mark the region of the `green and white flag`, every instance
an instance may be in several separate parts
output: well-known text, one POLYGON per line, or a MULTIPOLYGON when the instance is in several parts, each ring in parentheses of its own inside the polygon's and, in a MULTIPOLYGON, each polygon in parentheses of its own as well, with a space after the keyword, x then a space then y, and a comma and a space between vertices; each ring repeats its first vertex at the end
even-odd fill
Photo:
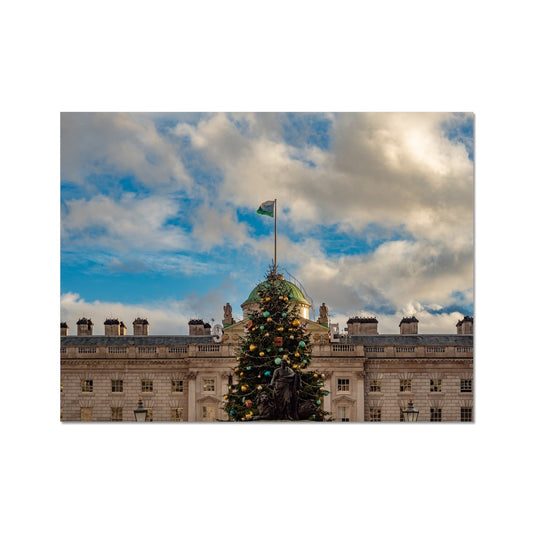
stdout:
POLYGON ((266 215, 272 217, 274 216, 274 209, 275 201, 266 201, 262 203, 261 204, 256 212, 261 215, 266 215))

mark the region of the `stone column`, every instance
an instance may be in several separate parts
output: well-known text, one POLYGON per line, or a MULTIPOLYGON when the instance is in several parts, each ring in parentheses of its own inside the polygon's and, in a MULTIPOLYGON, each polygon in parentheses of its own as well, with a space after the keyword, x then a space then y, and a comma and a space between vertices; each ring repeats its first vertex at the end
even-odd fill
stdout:
POLYGON ((356 375, 357 382, 356 397, 356 422, 364 422, 364 391, 365 385, 364 372, 357 372, 356 375))
POLYGON ((332 412, 332 405, 331 400, 333 392, 331 376, 332 376, 331 372, 323 372, 325 378, 323 381, 325 389, 329 391, 329 395, 324 396, 324 403, 323 407, 324 411, 331 413, 330 417, 335 415, 332 412))
POLYGON ((196 379, 199 372, 191 372, 187 375, 188 383, 188 416, 187 421, 192 422, 196 421, 196 379))

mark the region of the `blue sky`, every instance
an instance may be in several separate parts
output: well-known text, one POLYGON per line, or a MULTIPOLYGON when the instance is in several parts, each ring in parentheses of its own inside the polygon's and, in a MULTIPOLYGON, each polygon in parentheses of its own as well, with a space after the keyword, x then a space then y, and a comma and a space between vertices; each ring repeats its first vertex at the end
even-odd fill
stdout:
POLYGON ((457 319, 473 312, 473 204, 474 115, 463 113, 62 113, 61 122, 61 318, 75 331, 75 321, 83 315, 94 319, 97 334, 102 334, 105 317, 117 317, 129 327, 138 315, 149 319, 151 333, 184 334, 190 317, 221 321, 223 304, 230 302, 238 318, 241 303, 262 278, 273 257, 273 219, 254 213, 261 202, 278 198, 278 264, 302 283, 317 309, 323 301, 329 306, 331 321, 343 325, 350 315, 367 314, 378 317, 380 333, 396 333, 402 316, 417 314, 420 332, 454 332, 457 319))

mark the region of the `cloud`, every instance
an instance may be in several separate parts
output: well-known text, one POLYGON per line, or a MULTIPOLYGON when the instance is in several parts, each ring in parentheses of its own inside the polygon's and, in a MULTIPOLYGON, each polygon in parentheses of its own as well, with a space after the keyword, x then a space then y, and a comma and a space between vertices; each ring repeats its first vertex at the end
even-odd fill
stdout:
POLYGON ((183 229, 174 225, 167 225, 168 220, 177 217, 179 206, 171 198, 157 195, 140 198, 132 193, 126 193, 117 200, 105 195, 97 195, 89 199, 76 199, 64 201, 61 224, 63 245, 66 249, 73 247, 100 247, 104 249, 118 251, 145 250, 149 251, 182 249, 191 247, 183 229))
POLYGON ((446 130, 450 121, 460 122, 461 115, 430 113, 377 113, 363 114, 341 113, 331 118, 331 151, 309 144, 294 146, 284 141, 281 136, 283 115, 278 119, 279 127, 260 128, 261 114, 240 116, 250 127, 240 127, 227 115, 219 114, 192 125, 179 125, 175 130, 176 135, 190 137, 192 144, 225 176, 219 187, 219 194, 239 206, 251 206, 264 197, 277 197, 295 228, 324 221, 334 221, 361 232, 367 224, 376 223, 387 226, 403 226, 418 237, 443 238, 460 221, 466 225, 472 220, 473 190, 473 165, 465 145, 447 137, 446 130))
POLYGON ((61 113, 61 165, 62 181, 90 186, 90 182, 85 179, 98 174, 114 175, 117 179, 125 175, 133 175, 142 183, 152 188, 159 187, 174 187, 190 189, 194 184, 181 159, 178 146, 157 130, 151 116, 140 113, 61 113))
POLYGON ((178 251, 183 255, 167 262, 167 269, 184 269, 184 274, 218 270, 222 276, 248 278, 246 266, 269 261, 273 254, 272 235, 255 235, 256 229, 238 213, 252 213, 262 200, 279 198, 278 260, 301 280, 315 301, 324 301, 339 315, 351 316, 356 309, 387 315, 393 324, 402 313, 427 313, 427 323, 440 327, 454 316, 452 306, 472 306, 473 268, 473 171, 470 114, 432 113, 346 113, 334 114, 218 113, 195 115, 178 122, 178 116, 71 114, 63 118, 62 129, 65 152, 61 157, 64 178, 91 187, 93 172, 131 173, 148 188, 149 194, 120 194, 114 198, 92 191, 92 197, 65 198, 62 225, 64 250, 105 250, 110 256, 105 263, 110 270, 136 273, 147 265, 164 270, 169 252, 178 251), (340 245, 332 253, 329 243, 338 237, 340 245), (439 307, 447 312, 434 313, 439 307))
POLYGON ((86 301, 76 293, 68 292, 61 295, 60 310, 61 322, 67 322, 70 329, 70 334, 76 334, 76 322, 83 317, 90 318, 95 325, 94 330, 94 335, 104 335, 104 330, 103 322, 108 318, 116 318, 124 322, 128 329, 128 335, 133 333, 133 321, 138 317, 148 319, 150 326, 149 332, 154 335, 165 334, 184 335, 188 334, 188 322, 191 318, 198 317, 208 321, 215 317, 215 321, 221 321, 223 305, 227 300, 215 291, 210 291, 204 295, 192 294, 183 300, 167 300, 144 305, 124 304, 119 302, 101 301, 86 301))

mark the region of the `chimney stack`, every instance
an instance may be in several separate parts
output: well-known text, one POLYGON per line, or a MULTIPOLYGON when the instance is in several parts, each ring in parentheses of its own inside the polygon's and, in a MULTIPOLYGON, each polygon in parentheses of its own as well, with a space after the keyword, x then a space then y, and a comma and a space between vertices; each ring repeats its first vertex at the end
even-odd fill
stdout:
POLYGON ((466 316, 456 324, 457 330, 457 334, 460 335, 473 335, 473 317, 467 316, 466 316))
POLYGON ((189 328, 189 336, 204 336, 210 334, 210 324, 204 324, 203 319, 192 319, 188 322, 189 328), (208 332, 205 331, 209 328, 208 332))
POLYGON ((117 336, 119 335, 119 331, 120 323, 118 319, 108 319, 104 322, 105 330, 105 336, 117 336))
POLYGON ((149 331, 149 323, 147 319, 142 319, 138 317, 134 320, 133 325, 134 331, 133 329, 133 334, 136 336, 147 336, 149 331))
POLYGON ((69 327, 68 326, 66 322, 61 322, 60 327, 61 336, 68 336, 69 327))
POLYGON ((347 323, 348 329, 348 336, 353 335, 377 335, 378 333, 377 329, 378 325, 378 320, 374 317, 368 318, 360 317, 356 316, 348 319, 347 323))
POLYGON ((126 334, 127 328, 125 324, 121 321, 119 325, 119 335, 121 336, 125 336, 126 334))
POLYGON ((400 334, 404 335, 405 334, 418 334, 418 319, 414 316, 409 317, 403 317, 399 325, 400 329, 400 334))
POLYGON ((84 317, 80 319, 79 319, 77 323, 77 335, 80 336, 88 336, 92 335, 93 329, 93 323, 91 319, 88 319, 84 317))

